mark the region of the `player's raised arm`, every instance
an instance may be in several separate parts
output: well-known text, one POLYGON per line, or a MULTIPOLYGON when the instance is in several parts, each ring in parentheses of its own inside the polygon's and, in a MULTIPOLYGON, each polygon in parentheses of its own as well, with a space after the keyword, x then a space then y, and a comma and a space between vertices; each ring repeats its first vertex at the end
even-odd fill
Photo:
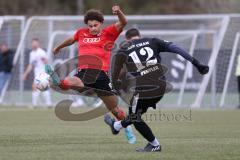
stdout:
POLYGON ((189 61, 198 69, 199 73, 204 74, 208 73, 209 69, 210 68, 206 65, 201 64, 199 61, 190 55, 183 49, 172 43, 172 45, 171 43, 168 47, 169 52, 177 53, 178 54, 185 58, 185 59, 189 61))
POLYGON ((118 16, 118 20, 115 24, 116 28, 117 26, 118 31, 122 31, 125 26, 127 25, 127 21, 124 14, 121 10, 119 6, 113 6, 112 9, 113 14, 118 16))
POLYGON ((193 57, 187 52, 185 50, 178 46, 173 43, 165 41, 155 38, 154 40, 155 40, 162 50, 166 52, 175 53, 182 56, 184 58, 193 64, 201 74, 207 74, 209 70, 209 67, 206 65, 201 64, 198 60, 193 57))
POLYGON ((53 53, 56 54, 58 54, 61 49, 65 47, 69 46, 75 43, 75 39, 72 37, 67 39, 66 40, 53 49, 53 53))

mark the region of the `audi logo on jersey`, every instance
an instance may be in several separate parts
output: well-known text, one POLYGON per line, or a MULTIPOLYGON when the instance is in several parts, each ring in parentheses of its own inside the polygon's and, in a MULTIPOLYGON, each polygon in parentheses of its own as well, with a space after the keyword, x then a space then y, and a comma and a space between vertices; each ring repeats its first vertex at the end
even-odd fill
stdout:
POLYGON ((96 38, 84 38, 83 41, 85 43, 95 43, 100 41, 100 37, 96 38))

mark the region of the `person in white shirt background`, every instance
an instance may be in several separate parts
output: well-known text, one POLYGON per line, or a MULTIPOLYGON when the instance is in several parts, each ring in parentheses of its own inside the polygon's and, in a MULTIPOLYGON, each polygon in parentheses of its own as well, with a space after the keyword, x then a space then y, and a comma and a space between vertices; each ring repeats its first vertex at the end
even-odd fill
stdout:
MULTIPOLYGON (((40 43, 38 39, 37 38, 33 38, 35 39, 32 39, 31 48, 32 46, 32 51, 30 52, 30 56, 29 63, 23 75, 23 80, 25 81, 32 70, 34 70, 34 78, 39 74, 43 72, 45 72, 45 64, 49 63, 48 62, 48 57, 46 52, 41 48, 40 47, 40 43)), ((52 106, 50 91, 49 89, 43 92, 37 90, 36 85, 33 80, 32 89, 32 104, 34 108, 37 104, 39 96, 42 94, 45 100, 47 108, 48 107, 52 106)))

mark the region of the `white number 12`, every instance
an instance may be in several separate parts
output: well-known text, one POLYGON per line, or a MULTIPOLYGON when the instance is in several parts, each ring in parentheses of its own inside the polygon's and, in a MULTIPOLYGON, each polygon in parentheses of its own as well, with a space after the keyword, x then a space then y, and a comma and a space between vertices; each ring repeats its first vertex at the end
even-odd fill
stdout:
POLYGON ((143 65, 136 52, 136 51, 131 52, 129 55, 131 57, 137 68, 137 71, 139 71, 143 69, 147 66, 153 65, 157 63, 157 59, 155 58, 151 60, 149 60, 153 57, 154 53, 153 50, 149 47, 143 47, 145 48, 141 48, 139 52, 141 56, 142 54, 143 56, 147 54, 147 57, 145 61, 143 62, 146 62, 146 66, 143 66, 143 65))

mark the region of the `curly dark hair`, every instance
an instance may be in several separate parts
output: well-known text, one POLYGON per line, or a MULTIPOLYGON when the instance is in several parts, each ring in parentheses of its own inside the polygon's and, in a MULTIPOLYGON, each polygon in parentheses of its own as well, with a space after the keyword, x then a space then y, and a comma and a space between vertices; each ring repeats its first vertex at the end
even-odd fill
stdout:
POLYGON ((87 11, 84 17, 84 23, 87 24, 88 20, 95 20, 102 23, 104 22, 104 18, 102 13, 98 10, 92 9, 91 9, 87 11))

